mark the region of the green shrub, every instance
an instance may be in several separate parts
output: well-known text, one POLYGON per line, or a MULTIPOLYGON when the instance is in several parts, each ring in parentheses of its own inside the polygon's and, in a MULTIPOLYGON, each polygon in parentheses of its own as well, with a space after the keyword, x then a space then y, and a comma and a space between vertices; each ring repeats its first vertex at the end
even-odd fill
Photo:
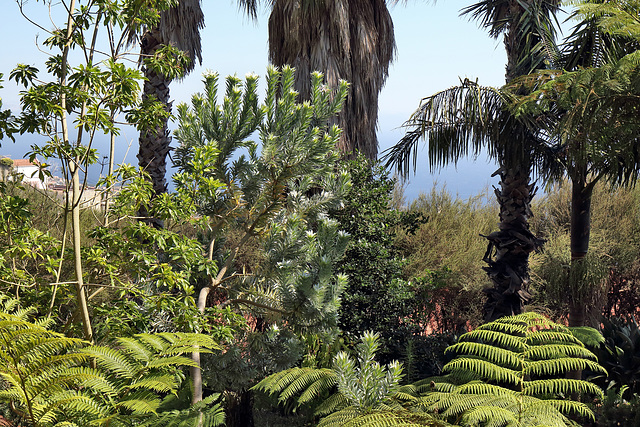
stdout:
POLYGON ((420 300, 424 305, 423 312, 426 316, 421 321, 424 327, 429 326, 437 332, 463 332, 481 323, 483 299, 482 289, 491 283, 482 269, 485 265, 483 259, 487 246, 487 241, 479 235, 490 233, 495 226, 498 216, 497 209, 492 205, 486 204, 483 195, 465 201, 452 196, 444 190, 438 192, 434 189, 428 194, 422 194, 409 206, 410 212, 419 212, 427 218, 427 222, 421 225, 415 234, 400 233, 397 242, 401 252, 408 261, 404 272, 413 282, 420 300))

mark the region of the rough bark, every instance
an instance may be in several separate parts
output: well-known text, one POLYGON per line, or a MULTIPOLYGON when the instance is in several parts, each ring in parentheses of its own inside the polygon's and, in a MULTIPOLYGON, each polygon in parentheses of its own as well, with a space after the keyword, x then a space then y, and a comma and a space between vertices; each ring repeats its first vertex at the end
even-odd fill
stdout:
POLYGON ((350 90, 342 110, 336 123, 344 130, 337 147, 348 157, 356 158, 356 150, 375 162, 378 151, 378 142, 376 134, 378 117, 378 96, 386 80, 395 49, 393 23, 385 0, 308 2, 297 0, 274 0, 269 22, 269 59, 277 66, 290 65, 296 68, 296 88, 302 100, 310 100, 310 73, 317 70, 323 72, 329 85, 335 87, 340 79, 350 82, 350 90))
POLYGON ((225 398, 226 404, 225 425, 228 427, 254 427, 253 406, 253 395, 251 391, 247 390, 242 390, 237 392, 233 391, 225 391, 225 398))
POLYGON ((499 231, 492 233, 486 237, 489 241, 484 260, 488 265, 484 269, 493 283, 493 287, 485 290, 487 300, 483 309, 485 321, 492 321, 504 316, 508 316, 521 313, 525 304, 530 300, 531 296, 527 290, 529 279, 528 255, 544 243, 530 232, 528 220, 531 216, 530 204, 535 192, 534 185, 529 182, 529 167, 518 168, 515 164, 510 167, 501 167, 494 175, 499 174, 501 179, 500 184, 500 189, 494 189, 500 208, 500 216, 499 231))
MULTIPOLYGON (((170 150, 171 139, 167 121, 164 121, 154 129, 140 131, 138 156, 139 166, 149 174, 155 196, 167 191, 166 173, 167 169, 167 156, 170 150)), ((169 87, 171 80, 149 68, 144 66, 144 72, 146 79, 143 90, 143 100, 151 98, 163 103, 166 111, 170 113, 172 105, 170 100, 169 87)), ((160 34, 158 28, 147 31, 142 38, 141 49, 143 56, 152 56, 161 45, 160 34)), ((151 217, 148 222, 157 227, 162 227, 162 222, 151 217)), ((139 214, 142 218, 149 216, 145 206, 141 206, 139 214)))

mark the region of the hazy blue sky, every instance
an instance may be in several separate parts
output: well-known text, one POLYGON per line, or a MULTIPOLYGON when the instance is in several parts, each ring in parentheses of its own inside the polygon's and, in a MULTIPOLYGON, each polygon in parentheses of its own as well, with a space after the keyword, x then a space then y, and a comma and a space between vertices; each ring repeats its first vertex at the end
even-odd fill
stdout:
MULTIPOLYGON (((419 104, 421 98, 457 84, 461 78, 478 79, 481 84, 498 86, 503 83, 505 58, 502 40, 493 40, 473 22, 459 16, 459 10, 470 3, 459 0, 448 0, 435 3, 410 0, 406 5, 399 4, 391 9, 396 35, 397 53, 379 102, 379 136, 381 152, 398 141, 404 132, 399 128, 419 104)), ((235 74, 242 76, 250 71, 264 76, 267 63, 267 11, 261 11, 257 24, 251 21, 239 11, 235 2, 228 0, 204 0, 203 5, 206 27, 202 32, 203 64, 182 82, 172 84, 171 93, 176 102, 188 102, 192 93, 201 90, 201 73, 206 70, 218 71, 221 75, 235 74)), ((489 178, 496 167, 488 163, 486 158, 461 162, 457 168, 451 167, 434 175, 426 169, 426 150, 419 154, 419 172, 406 189, 408 199, 414 199, 420 191, 430 192, 434 181, 465 198, 497 182, 497 178, 489 178)), ((21 17, 14 0, 1 0, 4 26, 0 28, 2 64, 0 70, 7 78, 11 69, 19 62, 31 64, 41 68, 46 56, 35 47, 36 34, 40 32, 40 41, 47 37, 21 17)), ((18 89, 13 82, 6 81, 0 93, 5 107, 17 111, 19 107, 18 89)), ((8 141, 3 141, 0 153, 18 157, 25 153, 34 137, 22 137, 15 145, 8 141)), ((136 134, 128 132, 121 137, 119 155, 121 161, 130 142, 131 146, 125 162, 136 163, 136 134)), ((47 12, 42 2, 30 1, 29 6, 37 20, 47 27, 47 12)))

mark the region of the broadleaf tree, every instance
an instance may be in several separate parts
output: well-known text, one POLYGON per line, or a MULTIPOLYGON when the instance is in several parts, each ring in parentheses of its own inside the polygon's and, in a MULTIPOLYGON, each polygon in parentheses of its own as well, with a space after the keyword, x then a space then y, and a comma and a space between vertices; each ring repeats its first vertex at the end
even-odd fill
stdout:
MULTIPOLYGON (((159 20, 159 13, 172 3, 164 0, 146 2, 128 1, 116 4, 100 2, 71 0, 57 3, 51 13, 55 17, 61 16, 64 21, 48 31, 44 46, 50 56, 46 62, 47 72, 42 74, 36 67, 19 63, 9 77, 26 88, 21 94, 22 111, 18 119, 20 133, 39 133, 47 138, 46 143, 32 146, 31 159, 41 158, 41 177, 46 174, 49 159, 57 159, 61 164, 67 191, 65 211, 70 212, 75 275, 76 300, 86 339, 92 341, 93 335, 84 279, 81 239, 83 233, 80 222, 81 201, 87 178, 89 166, 97 161, 95 141, 99 134, 118 135, 116 122, 123 116, 137 127, 153 126, 165 118, 155 103, 141 104, 138 95, 142 75, 133 68, 125 66, 131 58, 124 46, 127 35, 142 25, 151 25, 159 20), (71 54, 76 50, 80 55, 71 54)), ((27 17, 24 0, 15 3, 27 17)), ((166 68, 173 68, 173 64, 164 62, 166 68)), ((46 31, 46 24, 38 27, 46 31)), ((138 62, 136 54, 133 63, 138 62)))

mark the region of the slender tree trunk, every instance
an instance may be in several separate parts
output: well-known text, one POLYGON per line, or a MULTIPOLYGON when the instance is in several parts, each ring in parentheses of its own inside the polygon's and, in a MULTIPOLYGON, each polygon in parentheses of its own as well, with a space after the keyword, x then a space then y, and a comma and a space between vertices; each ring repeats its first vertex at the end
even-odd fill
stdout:
POLYGON ((572 194, 570 239, 571 259, 569 278, 570 301, 569 306, 569 326, 586 326, 587 302, 584 297, 585 293, 590 291, 585 288, 584 278, 587 269, 586 258, 589 248, 590 234, 590 224, 591 202, 594 182, 586 183, 586 174, 582 173, 578 178, 572 180, 572 194))
POLYGON ((529 219, 531 215, 530 204, 535 192, 534 185, 530 183, 529 165, 517 164, 508 164, 502 161, 504 165, 495 173, 500 175, 500 190, 495 190, 500 208, 500 219, 499 230, 485 237, 490 240, 483 260, 488 264, 484 269, 493 283, 493 287, 485 290, 487 298, 484 308, 485 321, 492 321, 502 317, 521 313, 525 304, 529 301, 531 297, 527 290, 529 279, 529 269, 528 264, 529 254, 535 250, 541 245, 542 241, 534 236, 529 229, 529 219))
MULTIPOLYGON (((203 390, 201 366, 201 357, 197 347, 193 349, 192 356, 195 366, 190 367, 190 371, 193 384, 193 388, 192 405, 203 400, 203 390)), ((200 290, 197 302, 197 307, 200 313, 204 314, 206 307, 206 301, 211 287, 206 286, 200 290)))
POLYGON ((81 252, 81 237, 80 214, 80 198, 81 194, 79 169, 75 163, 70 163, 70 170, 72 178, 72 228, 74 255, 74 267, 76 275, 76 288, 78 309, 82 319, 83 323, 84 338, 89 342, 93 342, 93 336, 91 323, 83 280, 83 274, 81 252))
MULTIPOLYGON (((69 169, 71 174, 72 184, 72 226, 74 258, 74 267, 76 275, 76 286, 78 310, 83 322, 84 338, 92 343, 93 337, 91 324, 83 281, 83 277, 80 234, 81 235, 79 212, 80 208, 79 203, 81 193, 78 158, 77 157, 69 162, 69 169)), ((62 137, 64 142, 69 143, 69 137, 68 118, 66 112, 66 94, 65 90, 68 67, 67 59, 74 27, 73 15, 75 11, 76 0, 72 0, 69 6, 66 39, 67 40, 63 51, 61 60, 60 83, 61 87, 60 104, 62 115, 61 119, 62 137)))

